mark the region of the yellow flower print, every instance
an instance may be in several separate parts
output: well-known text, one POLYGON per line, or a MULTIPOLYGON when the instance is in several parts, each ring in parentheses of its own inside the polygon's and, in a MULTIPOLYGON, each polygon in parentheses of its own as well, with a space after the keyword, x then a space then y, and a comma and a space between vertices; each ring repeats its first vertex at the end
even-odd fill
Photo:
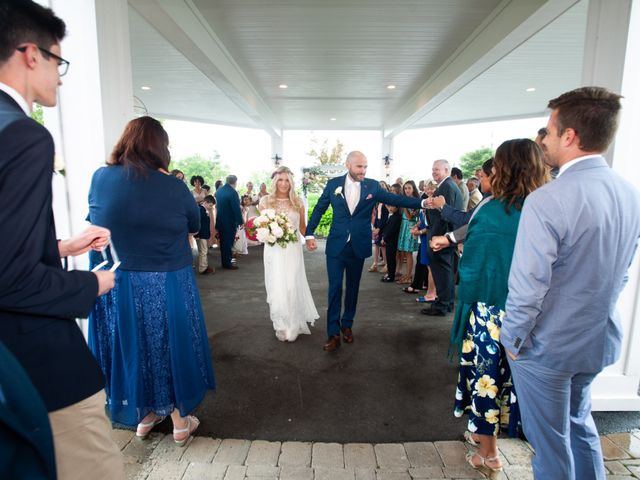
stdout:
POLYGON ((498 392, 498 388, 495 384, 495 380, 487 375, 483 375, 476 383, 477 394, 482 397, 488 397, 492 399, 495 398, 498 392))
POLYGON ((509 424, 510 416, 510 409, 508 406, 504 406, 501 411, 500 418, 500 422, 505 425, 509 424))
POLYGON ((475 327, 476 320, 474 312, 472 311, 469 318, 470 325, 473 327, 475 327))
POLYGON ((498 423, 499 415, 500 411, 497 409, 489 409, 484 415, 487 422, 491 424, 495 424, 498 423))
POLYGON ((488 330, 491 337, 494 341, 499 341, 500 337, 500 328, 491 320, 489 320, 486 325, 488 330))
POLYGON ((464 340, 463 342, 462 349, 462 353, 468 353, 472 352, 475 346, 473 340, 464 340))

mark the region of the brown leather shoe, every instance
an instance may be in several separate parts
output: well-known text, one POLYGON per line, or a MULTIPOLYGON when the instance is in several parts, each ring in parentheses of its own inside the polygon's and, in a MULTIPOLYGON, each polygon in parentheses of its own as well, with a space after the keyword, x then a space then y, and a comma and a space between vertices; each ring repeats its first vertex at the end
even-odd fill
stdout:
POLYGON ((324 350, 329 352, 337 350, 340 346, 341 345, 340 336, 331 336, 325 344, 323 348, 324 350))
POLYGON ((351 328, 342 328, 341 330, 342 336, 344 343, 349 344, 353 343, 354 339, 353 335, 352 330, 351 328))

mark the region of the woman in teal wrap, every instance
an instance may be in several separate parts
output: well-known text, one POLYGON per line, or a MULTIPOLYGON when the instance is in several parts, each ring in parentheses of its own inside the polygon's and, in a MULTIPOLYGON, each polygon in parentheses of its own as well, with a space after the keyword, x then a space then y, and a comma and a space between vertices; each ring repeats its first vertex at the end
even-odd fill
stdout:
POLYGON ((469 224, 464 251, 459 267, 458 301, 451 333, 451 353, 459 355, 459 372, 454 414, 459 417, 468 413, 468 431, 464 438, 473 445, 478 446, 478 451, 467 454, 469 464, 492 478, 496 477, 502 469, 497 450, 497 435, 501 426, 511 426, 511 434, 515 433, 514 423, 515 396, 512 390, 511 375, 499 338, 508 290, 508 278, 521 210, 527 195, 547 182, 548 176, 541 149, 530 139, 514 139, 502 143, 496 151, 491 181, 493 198, 476 211, 469 224))

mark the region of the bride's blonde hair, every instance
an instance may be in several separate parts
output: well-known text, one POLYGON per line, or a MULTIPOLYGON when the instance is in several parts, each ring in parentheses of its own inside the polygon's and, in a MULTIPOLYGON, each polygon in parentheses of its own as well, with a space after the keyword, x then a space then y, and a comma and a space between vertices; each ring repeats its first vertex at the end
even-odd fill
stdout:
POLYGON ((293 178, 293 174, 289 168, 285 166, 280 166, 273 172, 270 192, 267 199, 268 208, 275 208, 276 203, 277 181, 277 176, 281 174, 286 174, 290 184, 289 199, 294 208, 301 209, 302 203, 295 191, 295 186, 293 178))

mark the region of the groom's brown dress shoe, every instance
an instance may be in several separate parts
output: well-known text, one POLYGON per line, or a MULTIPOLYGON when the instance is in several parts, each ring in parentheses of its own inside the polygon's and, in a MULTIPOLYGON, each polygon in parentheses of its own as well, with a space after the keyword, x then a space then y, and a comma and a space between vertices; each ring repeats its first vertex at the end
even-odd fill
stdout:
POLYGON ((343 339, 343 340, 346 344, 350 344, 353 343, 354 339, 353 334, 351 328, 342 328, 341 331, 343 339))
POLYGON ((340 336, 331 336, 325 344, 323 348, 324 350, 329 352, 337 350, 340 346, 341 342, 340 340, 340 336))

